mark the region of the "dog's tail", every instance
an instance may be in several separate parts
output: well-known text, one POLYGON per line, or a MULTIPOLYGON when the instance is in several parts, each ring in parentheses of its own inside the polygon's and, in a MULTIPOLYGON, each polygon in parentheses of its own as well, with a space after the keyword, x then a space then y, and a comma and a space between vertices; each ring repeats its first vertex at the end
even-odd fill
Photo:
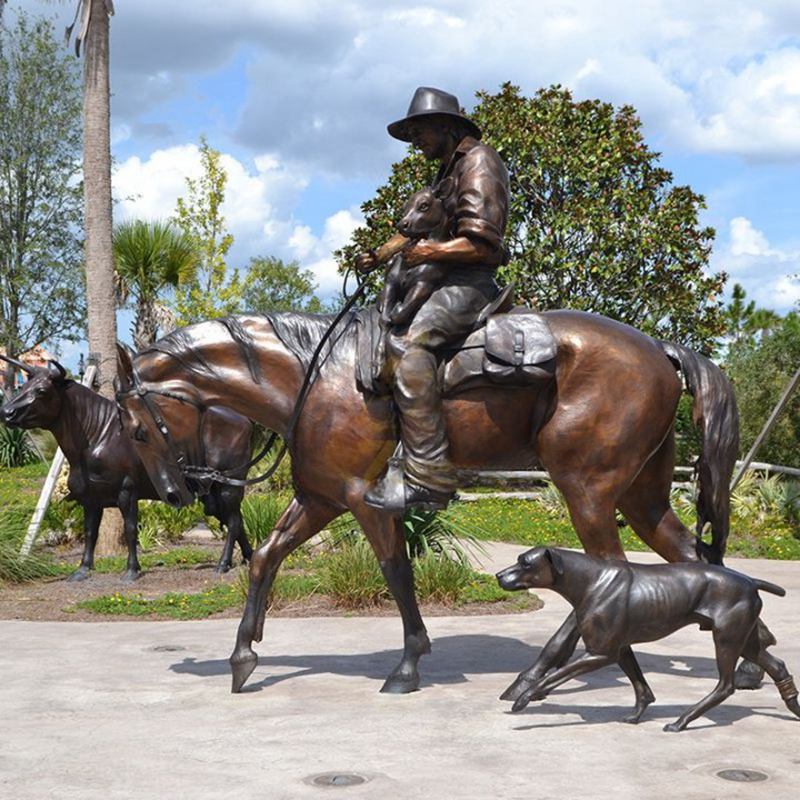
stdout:
POLYGON ((660 342, 662 349, 685 378, 688 392, 694 397, 693 422, 700 428, 702 437, 701 453, 696 467, 699 486, 697 501, 697 538, 698 554, 711 563, 722 564, 729 532, 730 506, 730 485, 739 444, 739 414, 732 386, 722 370, 705 357, 687 348, 672 342, 660 342), (707 522, 711 524, 712 540, 710 546, 702 541, 702 533, 707 522))
POLYGON ((777 595, 782 597, 786 595, 786 590, 782 587, 772 583, 762 580, 753 578, 752 579, 760 591, 765 591, 772 594, 777 595))

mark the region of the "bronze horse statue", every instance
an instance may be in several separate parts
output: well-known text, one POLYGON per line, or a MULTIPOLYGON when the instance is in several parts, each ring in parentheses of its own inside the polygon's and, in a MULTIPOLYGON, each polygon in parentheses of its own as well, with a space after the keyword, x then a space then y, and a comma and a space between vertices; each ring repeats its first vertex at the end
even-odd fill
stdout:
MULTIPOLYGON (((678 345, 663 345, 635 329, 600 316, 572 311, 554 311, 543 314, 557 343, 554 378, 547 388, 473 385, 445 396, 444 407, 452 460, 460 468, 527 468, 536 463, 544 465, 565 497, 575 529, 587 553, 607 559, 624 559, 615 513, 618 508, 639 536, 667 561, 722 560, 728 533, 729 505, 728 485, 738 442, 738 415, 732 388, 720 370, 708 360, 678 345), (698 532, 710 521, 713 534, 710 546, 688 531, 671 508, 669 499, 674 459, 674 420, 682 385, 675 366, 683 371, 694 398, 694 419, 703 429, 704 449, 699 471, 698 532)), ((288 554, 348 509, 353 513, 371 543, 404 622, 404 650, 400 663, 389 675, 381 691, 401 693, 419 688, 418 659, 431 648, 416 600, 401 518, 365 505, 362 496, 383 471, 398 439, 390 397, 360 391, 354 379, 358 326, 351 317, 339 324, 326 348, 289 441, 295 494, 267 541, 252 555, 248 596, 231 659, 233 692, 239 691, 258 662, 251 643, 262 639, 267 597, 278 567, 288 554)), ((315 315, 277 314, 268 317, 248 315, 200 323, 175 331, 132 359, 123 349, 118 355, 118 398, 124 423, 162 499, 175 504, 186 501, 190 493, 169 439, 190 435, 191 416, 167 412, 174 406, 226 405, 280 433, 285 433, 309 365, 308 353, 319 345, 331 319, 315 315), (167 436, 155 422, 159 412, 175 421, 167 436)), ((542 673, 567 659, 579 638, 573 616, 546 647, 536 669, 542 673)), ((522 676, 508 692, 522 692, 533 673, 522 676)))
MULTIPOLYGON (((34 368, 12 359, 2 357, 31 376, 20 392, 0 408, 0 421, 10 427, 47 429, 53 433, 70 466, 68 498, 77 501, 84 509, 84 549, 80 565, 69 577, 70 581, 85 580, 93 569, 96 540, 104 509, 116 505, 122 513, 128 553, 126 580, 133 581, 141 574, 137 554, 138 530, 138 499, 160 499, 129 437, 122 431, 115 403, 67 377, 63 366, 51 360, 46 368, 34 368)), ((252 425, 248 419, 226 408, 209 409, 200 419, 192 416, 190 431, 182 442, 183 447, 203 463, 222 469, 239 468, 238 476, 243 477, 241 467, 249 460, 252 425)), ((222 573, 231 568, 234 544, 238 541, 244 560, 250 560, 252 549, 244 531, 240 508, 244 492, 242 487, 214 483, 201 487, 196 481, 183 499, 187 504, 200 494, 206 514, 216 516, 227 529, 227 537, 215 571, 222 573)))

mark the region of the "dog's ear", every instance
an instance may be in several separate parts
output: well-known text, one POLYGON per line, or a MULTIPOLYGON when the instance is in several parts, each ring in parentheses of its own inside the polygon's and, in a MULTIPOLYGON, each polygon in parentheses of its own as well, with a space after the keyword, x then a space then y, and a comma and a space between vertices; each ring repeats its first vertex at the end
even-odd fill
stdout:
POLYGON ((560 575, 564 574, 562 559, 558 551, 546 547, 545 552, 547 558, 550 562, 553 569, 556 574, 560 575))
POLYGON ((443 180, 436 186, 434 194, 436 198, 443 201, 451 195, 455 187, 455 182, 452 176, 443 180))

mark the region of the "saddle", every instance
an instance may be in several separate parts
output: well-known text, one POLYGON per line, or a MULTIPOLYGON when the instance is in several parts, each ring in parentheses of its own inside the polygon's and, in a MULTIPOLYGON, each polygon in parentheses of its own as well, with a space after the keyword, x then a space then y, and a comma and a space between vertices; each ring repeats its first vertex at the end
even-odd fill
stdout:
MULTIPOLYGON (((479 327, 463 339, 457 346, 444 351, 440 369, 441 385, 445 396, 481 386, 544 386, 552 380, 555 370, 556 343, 545 317, 524 307, 516 307, 504 312, 502 295, 484 311, 477 321, 479 327)), ((360 389, 378 395, 391 394, 391 377, 386 374, 385 345, 385 330, 380 323, 379 314, 375 306, 360 311, 356 318, 358 337, 357 341, 356 380, 360 389)))

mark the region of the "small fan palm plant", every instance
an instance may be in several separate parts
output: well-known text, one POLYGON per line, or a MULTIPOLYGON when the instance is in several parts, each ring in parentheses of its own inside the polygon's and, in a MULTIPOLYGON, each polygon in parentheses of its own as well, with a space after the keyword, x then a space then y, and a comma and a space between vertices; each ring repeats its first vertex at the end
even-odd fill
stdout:
POLYGON ((136 350, 144 349, 156 340, 160 328, 168 326, 166 307, 158 299, 165 289, 177 287, 192 280, 200 265, 200 257, 192 238, 173 227, 169 222, 133 220, 122 223, 115 228, 113 245, 119 303, 123 305, 132 300, 135 307, 135 318, 133 328, 133 339, 136 350))

